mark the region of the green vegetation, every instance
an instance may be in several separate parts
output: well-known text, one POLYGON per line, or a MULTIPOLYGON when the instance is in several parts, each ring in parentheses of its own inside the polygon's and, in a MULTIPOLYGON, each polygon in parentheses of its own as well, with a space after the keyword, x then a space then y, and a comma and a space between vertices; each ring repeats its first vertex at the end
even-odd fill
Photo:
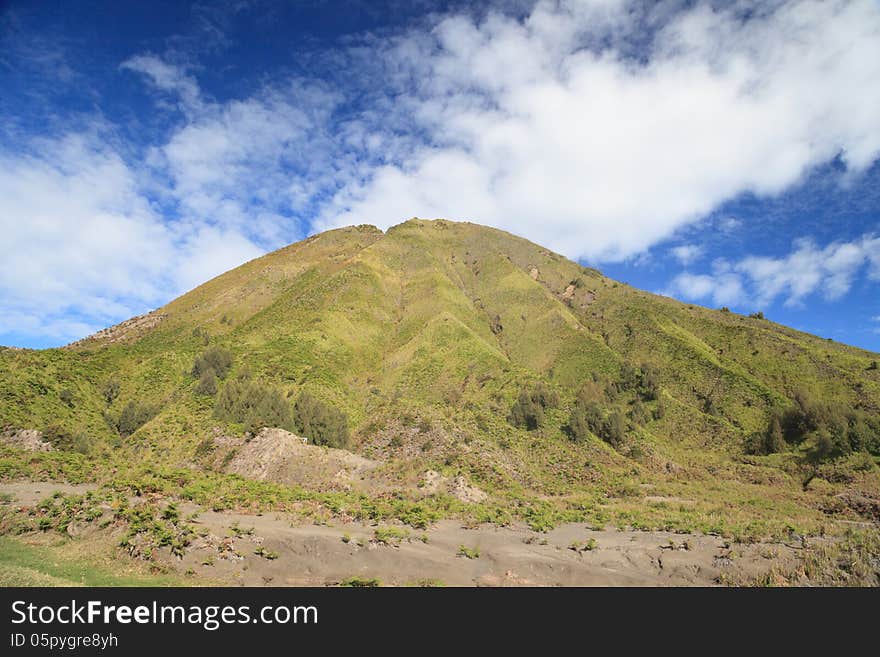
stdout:
POLYGON ((400 542, 409 538, 409 531, 403 528, 391 527, 387 527, 383 528, 377 528, 374 532, 374 538, 377 543, 394 546, 399 546, 400 542))
POLYGON ((508 418, 512 425, 531 431, 538 429, 544 420, 544 412, 557 406, 559 402, 558 394, 541 381, 530 390, 526 388, 521 389, 511 409, 508 418))
MULTIPOLYGON (((208 509, 290 513, 299 518, 325 522, 332 518, 401 523, 420 530, 441 518, 504 524, 520 521, 541 532, 561 523, 713 532, 740 539, 837 530, 846 522, 870 519, 867 501, 880 499, 880 374, 877 354, 821 339, 762 319, 688 305, 633 289, 510 234, 470 224, 414 220, 383 232, 366 226, 329 231, 245 264, 205 284, 158 310, 149 323, 112 330, 66 349, 0 351, 0 432, 38 428, 54 450, 35 452, 0 443, 0 478, 97 483, 111 496, 163 496, 164 504, 111 519, 113 526, 141 528, 130 540, 143 552, 185 545, 187 521, 165 518, 167 500, 192 501, 208 509), (297 432, 316 445, 344 448, 384 463, 375 472, 375 489, 357 479, 347 491, 247 480, 226 471, 236 448, 265 425, 297 432), (427 470, 480 489, 487 498, 465 496, 451 485, 422 490, 418 485, 427 470)), ((47 512, 26 522, 28 531, 54 533, 61 520, 47 512)))
POLYGON ((338 448, 344 448, 348 445, 349 437, 348 421, 346 415, 330 405, 319 400, 306 392, 299 395, 294 406, 293 420, 296 430, 304 436, 310 439, 313 444, 338 448))
POLYGON ((462 544, 463 545, 459 545, 457 556, 464 557, 468 559, 476 559, 480 557, 480 552, 479 548, 474 548, 468 547, 462 544))
POLYGON ((229 381, 223 386, 218 396, 214 410, 214 417, 226 421, 242 424, 247 431, 253 432, 263 427, 278 427, 293 431, 293 418, 289 402, 278 389, 255 381, 238 379, 229 381))
POLYGON ((266 549, 262 546, 260 546, 254 550, 254 554, 262 557, 268 560, 277 560, 280 555, 276 552, 266 549))
POLYGON ((141 573, 122 572, 112 557, 101 555, 70 556, 70 540, 53 547, 27 544, 24 540, 7 536, 0 536, 0 586, 8 587, 15 586, 170 586, 181 585, 177 578, 145 572, 141 573))
POLYGON ((122 436, 129 436, 134 433, 156 415, 158 411, 154 406, 137 400, 131 400, 123 407, 118 416, 107 413, 105 417, 109 425, 114 429, 122 436))
POLYGON ((381 580, 377 578, 363 578, 358 576, 354 576, 344 580, 339 585, 343 587, 352 587, 356 588, 367 587, 378 587, 382 586, 381 580))

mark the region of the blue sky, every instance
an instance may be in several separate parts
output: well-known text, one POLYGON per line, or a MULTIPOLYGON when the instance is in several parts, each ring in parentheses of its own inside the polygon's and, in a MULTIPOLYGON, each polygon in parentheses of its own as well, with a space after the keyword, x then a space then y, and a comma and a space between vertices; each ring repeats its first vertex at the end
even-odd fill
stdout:
POLYGON ((621 0, 474 3, 390 2, 241 2, 232 3, 6 2, 0 12, 0 345, 54 347, 162 304, 232 266, 321 230, 359 222, 388 227, 413 216, 471 220, 515 232, 638 287, 708 306, 751 312, 836 340, 880 351, 880 6, 876 1, 640 2, 621 0))

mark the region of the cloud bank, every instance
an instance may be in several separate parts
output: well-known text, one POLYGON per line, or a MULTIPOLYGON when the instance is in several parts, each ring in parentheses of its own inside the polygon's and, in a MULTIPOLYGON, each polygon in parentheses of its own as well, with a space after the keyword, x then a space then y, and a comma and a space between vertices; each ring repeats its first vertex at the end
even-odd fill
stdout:
POLYGON ((739 193, 778 194, 816 165, 838 157, 852 172, 866 169, 880 154, 880 12, 873 2, 819 2, 733 3, 716 10, 705 4, 678 12, 670 2, 653 5, 605 2, 539 2, 524 21, 491 14, 479 23, 462 16, 446 18, 429 32, 405 39, 387 53, 396 69, 408 72, 407 108, 427 137, 403 160, 376 169, 367 181, 344 188, 322 214, 321 226, 368 222, 387 224, 412 215, 477 220, 526 235, 569 256, 597 261, 622 259, 645 250, 739 193), (631 44, 648 33, 648 43, 631 44))

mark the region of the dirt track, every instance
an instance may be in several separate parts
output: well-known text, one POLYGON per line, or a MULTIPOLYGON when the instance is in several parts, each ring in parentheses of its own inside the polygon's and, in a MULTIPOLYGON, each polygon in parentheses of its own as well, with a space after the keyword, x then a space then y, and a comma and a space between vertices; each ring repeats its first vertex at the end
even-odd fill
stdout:
MULTIPOLYGON (((160 559, 180 573, 192 570, 197 577, 249 586, 278 585, 320 586, 337 584, 351 577, 376 578, 388 586, 428 582, 465 586, 616 586, 713 585, 722 580, 737 582, 756 579, 775 567, 794 566, 798 549, 780 544, 730 544, 721 537, 638 531, 591 530, 580 524, 563 525, 547 533, 536 533, 523 526, 463 528, 457 521, 442 521, 424 531, 398 527, 408 537, 380 542, 375 533, 391 525, 339 524, 330 526, 292 525, 290 519, 278 513, 258 516, 206 511, 185 504, 184 512, 200 512, 195 524, 207 530, 206 536, 197 540, 181 560, 163 554, 160 559), (463 545, 472 558, 459 553, 463 545), (233 532, 234 526, 251 533, 233 532)), ((86 487, 30 482, 0 485, 0 492, 15 495, 17 505, 31 506, 56 490, 79 493, 86 487)))

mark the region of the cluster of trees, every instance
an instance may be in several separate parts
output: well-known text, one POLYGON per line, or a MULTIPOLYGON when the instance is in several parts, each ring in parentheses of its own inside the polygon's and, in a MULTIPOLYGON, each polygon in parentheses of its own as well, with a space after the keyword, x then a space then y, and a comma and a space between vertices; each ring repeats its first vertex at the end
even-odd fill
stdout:
POLYGON ((331 405, 320 400, 306 392, 302 392, 298 397, 294 405, 293 418, 297 432, 310 439, 313 444, 339 448, 343 448, 347 446, 349 439, 349 432, 347 415, 331 405))
POLYGON ((532 388, 523 387, 520 391, 515 402, 512 406, 507 420, 515 426, 526 429, 530 431, 538 429, 544 421, 544 411, 557 406, 559 402, 558 394, 540 381, 532 388))
POLYGON ((247 430, 254 431, 263 427, 277 427, 294 431, 293 418, 290 403, 278 389, 244 377, 240 377, 226 383, 219 392, 214 409, 214 416, 220 420, 243 424, 247 430))
POLYGON ((773 411, 764 431, 752 435, 747 442, 746 451, 753 454, 764 455, 783 451, 791 445, 798 445, 805 442, 809 442, 808 458, 817 463, 858 451, 866 451, 880 456, 880 418, 840 404, 818 401, 803 391, 795 393, 792 406, 786 409, 773 411))
MULTIPOLYGON (((622 444, 628 431, 663 416, 665 410, 660 393, 659 373, 656 367, 650 364, 643 364, 637 367, 626 363, 621 369, 620 376, 615 379, 608 379, 595 375, 580 388, 573 406, 565 429, 574 442, 582 442, 593 436, 598 437, 616 448, 622 444), (650 409, 645 402, 654 402, 650 409)), ((510 410, 508 421, 515 426, 529 430, 536 430, 543 424, 546 410, 559 406, 559 395, 542 381, 531 387, 522 387, 510 410)))
POLYGON ((263 427, 278 427, 303 435, 314 444, 342 448, 348 446, 349 436, 348 418, 343 412, 305 392, 300 393, 293 406, 279 389, 248 378, 237 378, 227 382, 220 391, 214 409, 214 416, 222 421, 242 423, 247 431, 255 431, 263 427))
POLYGON ((577 395, 566 429, 572 440, 582 442, 594 435, 616 448, 624 442, 627 432, 645 424, 651 420, 662 418, 666 410, 660 394, 659 371, 654 365, 646 363, 636 367, 630 364, 623 364, 619 380, 603 380, 597 376, 583 385, 577 395), (652 409, 645 402, 655 402, 652 409))
POLYGON ((626 435, 627 427, 626 417, 622 410, 616 409, 608 411, 597 401, 592 399, 588 400, 579 397, 572 409, 567 428, 570 436, 575 442, 583 442, 592 434, 616 448, 622 443, 626 435))
POLYGON ((191 373, 195 378, 199 379, 196 389, 196 394, 209 395, 216 394, 218 387, 217 379, 225 379, 232 365, 233 357, 230 351, 221 347, 211 347, 195 360, 191 373))

